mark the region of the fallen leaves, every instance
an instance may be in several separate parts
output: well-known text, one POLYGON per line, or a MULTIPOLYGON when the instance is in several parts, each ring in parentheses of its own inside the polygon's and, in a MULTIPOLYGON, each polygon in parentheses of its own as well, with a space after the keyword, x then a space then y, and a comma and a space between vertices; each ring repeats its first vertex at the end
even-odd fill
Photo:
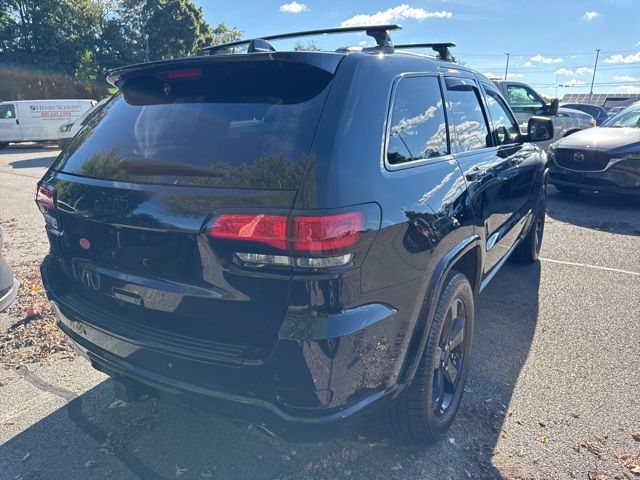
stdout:
POLYGON ((578 444, 582 447, 599 458, 602 459, 605 453, 603 443, 601 439, 595 438, 590 438, 583 440, 578 444))
POLYGON ((549 436, 544 434, 542 436, 541 434, 538 438, 539 441, 544 444, 548 443, 549 439, 549 436))
POLYGON ((66 353, 68 358, 73 358, 75 354, 60 330, 57 328, 52 309, 45 295, 40 278, 39 268, 37 264, 29 264, 21 268, 16 268, 14 273, 22 285, 31 286, 27 288, 20 288, 16 300, 6 312, 19 319, 4 332, 0 333, 0 363, 7 367, 18 367, 43 360, 55 353, 62 352, 66 353))

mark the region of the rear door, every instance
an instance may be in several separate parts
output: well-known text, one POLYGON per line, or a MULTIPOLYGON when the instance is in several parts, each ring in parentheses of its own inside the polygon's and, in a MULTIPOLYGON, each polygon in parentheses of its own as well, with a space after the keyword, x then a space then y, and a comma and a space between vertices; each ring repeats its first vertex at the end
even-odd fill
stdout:
MULTIPOLYGON (((189 69, 167 67, 167 71, 138 74, 125 81, 120 94, 101 109, 78 134, 54 164, 47 182, 55 186, 62 234, 52 240, 67 279, 74 286, 68 294, 111 313, 111 328, 137 329, 143 334, 191 345, 203 345, 202 351, 219 352, 227 359, 236 356, 245 362, 267 357, 275 341, 287 307, 290 273, 250 271, 239 265, 234 249, 209 237, 212 218, 221 213, 289 214, 301 181, 332 78, 329 72, 300 62, 270 60, 266 55, 262 61, 220 61, 189 69)), ((270 246, 247 243, 242 246, 250 252, 273 253, 270 246)))
POLYGON ((0 142, 19 141, 23 139, 20 123, 16 110, 16 104, 8 103, 0 104, 0 142))
POLYGON ((445 77, 446 88, 447 112, 452 148, 458 162, 465 176, 476 214, 483 221, 485 242, 485 274, 491 271, 512 246, 513 239, 509 235, 510 222, 515 212, 511 194, 512 178, 512 160, 494 143, 483 98, 478 84, 474 78, 458 77, 445 77))

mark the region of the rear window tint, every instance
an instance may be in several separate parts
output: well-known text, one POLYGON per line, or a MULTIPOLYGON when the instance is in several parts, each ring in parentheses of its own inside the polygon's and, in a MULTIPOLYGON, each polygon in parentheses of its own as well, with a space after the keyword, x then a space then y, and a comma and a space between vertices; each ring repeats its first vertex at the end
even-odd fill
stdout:
POLYGON ((199 67, 202 73, 199 78, 165 81, 157 75, 128 79, 117 97, 106 104, 77 136, 52 168, 66 173, 103 179, 138 182, 246 188, 294 189, 299 186, 332 77, 327 71, 300 63, 274 61, 249 61, 218 64, 199 67))

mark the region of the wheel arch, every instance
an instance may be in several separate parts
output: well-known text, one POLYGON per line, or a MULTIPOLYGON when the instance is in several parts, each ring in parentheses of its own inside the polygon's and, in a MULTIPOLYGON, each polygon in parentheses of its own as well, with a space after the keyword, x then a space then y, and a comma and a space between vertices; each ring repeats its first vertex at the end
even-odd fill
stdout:
POLYGON ((428 282, 427 288, 407 350, 403 367, 398 378, 398 383, 404 386, 410 383, 414 376, 425 348, 429 330, 445 280, 451 271, 455 270, 466 275, 469 280, 475 298, 479 292, 482 276, 483 259, 479 235, 472 235, 454 246, 439 260, 428 282))

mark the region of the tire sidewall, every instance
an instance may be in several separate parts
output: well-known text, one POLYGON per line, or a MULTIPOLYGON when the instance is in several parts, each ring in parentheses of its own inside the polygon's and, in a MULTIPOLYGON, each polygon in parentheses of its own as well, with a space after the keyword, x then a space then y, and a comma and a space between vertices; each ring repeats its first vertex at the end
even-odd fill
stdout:
POLYGON ((470 284, 463 274, 456 272, 450 272, 442 292, 430 330, 428 341, 422 361, 421 368, 429 369, 424 372, 427 376, 424 392, 424 405, 428 427, 434 438, 440 438, 445 434, 454 420, 460 405, 470 364, 470 357, 473 334, 475 311, 474 299, 470 284), (442 415, 437 415, 433 410, 432 403, 434 372, 437 361, 435 354, 444 324, 444 319, 450 305, 457 297, 463 300, 467 315, 465 326, 465 334, 466 338, 463 364, 457 389, 446 412, 442 415))

